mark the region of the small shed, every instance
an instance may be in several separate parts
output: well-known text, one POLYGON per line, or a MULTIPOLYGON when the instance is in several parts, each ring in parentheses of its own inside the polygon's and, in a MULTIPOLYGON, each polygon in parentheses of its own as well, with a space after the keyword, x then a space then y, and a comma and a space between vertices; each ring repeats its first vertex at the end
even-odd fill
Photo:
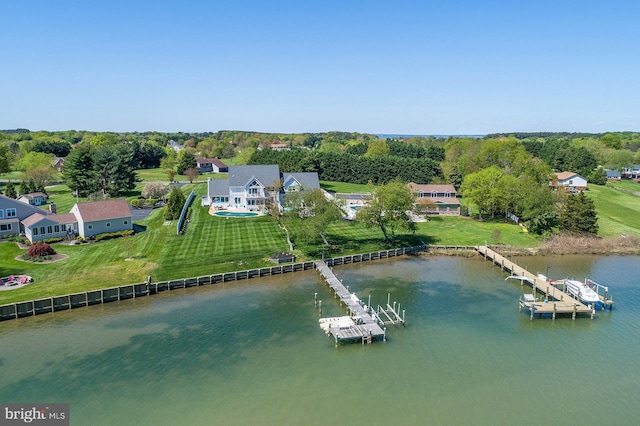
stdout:
POLYGON ((288 253, 280 252, 282 253, 276 253, 270 256, 269 259, 271 262, 279 264, 282 263, 294 262, 295 260, 295 255, 288 253))

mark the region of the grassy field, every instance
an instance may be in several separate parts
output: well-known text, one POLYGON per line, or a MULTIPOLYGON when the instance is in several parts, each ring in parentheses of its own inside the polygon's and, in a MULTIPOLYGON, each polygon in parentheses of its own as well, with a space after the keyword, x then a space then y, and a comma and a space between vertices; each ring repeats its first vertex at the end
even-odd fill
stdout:
POLYGON ((367 186, 368 185, 347 183, 331 181, 320 181, 321 188, 322 188, 329 192, 344 193, 370 193, 372 189, 367 186))
MULTIPOLYGON (((166 169, 158 168, 152 169, 142 169, 136 170, 137 175, 141 182, 145 183, 148 182, 160 182, 169 183, 166 169)), ((227 179, 227 173, 206 173, 198 176, 194 180, 194 182, 201 181, 206 181, 209 177, 212 179, 227 179)), ((179 175, 177 173, 173 179, 182 182, 187 182, 190 180, 184 175, 179 175)))
POLYGON ((629 190, 623 191, 614 188, 620 188, 627 189, 627 187, 636 188, 640 189, 640 185, 630 181, 623 181, 605 186, 591 185, 586 193, 594 202, 598 215, 599 235, 603 237, 617 237, 622 234, 635 235, 640 236, 640 196, 632 195, 629 190))
POLYGON ((633 180, 621 180, 617 182, 608 182, 606 186, 609 188, 616 189, 624 191, 628 191, 634 193, 640 194, 640 184, 633 180))

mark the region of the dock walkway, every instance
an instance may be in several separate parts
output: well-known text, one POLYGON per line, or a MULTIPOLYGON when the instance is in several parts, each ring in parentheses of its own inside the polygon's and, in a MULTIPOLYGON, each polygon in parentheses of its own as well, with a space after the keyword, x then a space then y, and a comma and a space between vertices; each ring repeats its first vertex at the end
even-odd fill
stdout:
POLYGON ((332 335, 337 343, 342 340, 359 340, 370 343, 372 338, 377 338, 381 337, 386 341, 386 332, 378 323, 375 317, 370 314, 363 304, 354 294, 350 293, 324 261, 314 261, 316 269, 324 279, 329 286, 335 291, 336 296, 346 307, 349 314, 348 318, 343 317, 333 318, 322 318, 320 321, 321 326, 326 333, 332 335))
MULTIPOLYGON (((525 282, 533 287, 533 297, 522 297, 520 300, 520 309, 526 309, 530 311, 531 319, 533 319, 534 314, 551 314, 554 320, 557 314, 571 314, 574 320, 577 314, 589 314, 592 319, 595 312, 594 306, 588 306, 556 287, 545 277, 535 275, 486 246, 479 246, 475 248, 478 253, 498 266, 503 270, 507 271, 513 275, 517 275, 527 278, 520 281, 522 285, 525 282), (535 297, 536 291, 543 293, 546 301, 537 301, 535 297)), ((606 305, 612 306, 613 300, 600 296, 603 307, 606 305)))

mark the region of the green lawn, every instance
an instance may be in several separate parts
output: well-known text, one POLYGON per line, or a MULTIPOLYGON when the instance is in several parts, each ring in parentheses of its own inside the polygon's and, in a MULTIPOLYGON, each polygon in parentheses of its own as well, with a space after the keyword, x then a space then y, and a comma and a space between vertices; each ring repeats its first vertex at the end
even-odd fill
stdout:
POLYGON ((176 236, 176 220, 165 225, 162 209, 157 209, 147 218, 135 224, 145 230, 131 237, 74 246, 52 244, 57 252, 69 255, 67 259, 51 264, 36 264, 13 260, 24 252, 15 243, 5 242, 0 244, 0 257, 3 261, 0 267, 0 276, 11 274, 27 274, 34 277, 34 283, 22 289, 9 292, 0 292, 0 304, 83 291, 145 281, 150 274, 154 281, 203 275, 269 265, 267 258, 275 252, 288 250, 284 232, 279 229, 276 222, 267 217, 236 219, 227 219, 210 216, 206 208, 200 206, 200 197, 206 190, 206 186, 193 184, 182 188, 187 193, 194 188, 198 194, 192 205, 192 217, 186 235, 176 236), (134 260, 124 260, 130 256, 134 260))
POLYGON ((331 181, 320 181, 321 187, 327 191, 331 192, 342 193, 370 193, 371 189, 367 185, 361 184, 356 184, 339 182, 331 181))
MULTIPOLYGON (((616 182, 611 181, 606 183, 608 188, 618 189, 631 192, 640 194, 640 184, 633 180, 621 180, 616 182)), ((593 186, 589 186, 590 190, 593 186)))
MULTIPOLYGON (((136 170, 137 175, 141 182, 160 182, 169 183, 168 179, 167 170, 162 168, 156 168, 152 169, 142 169, 136 170)), ((227 179, 227 173, 206 173, 198 176, 194 181, 206 181, 209 177, 212 179, 227 179)), ((181 182, 189 181, 188 177, 176 174, 173 180, 177 180, 181 182)))
MULTIPOLYGON (((625 189, 627 185, 633 188, 631 181, 625 181, 605 186, 589 185, 589 191, 586 191, 586 195, 593 199, 598 215, 599 235, 603 237, 617 237, 624 233, 636 235, 640 235, 640 197, 615 189, 619 184, 624 183, 625 189)), ((637 185, 640 189, 640 185, 634 183, 632 184, 637 185)))
MULTIPOLYGON (((536 237, 525 232, 520 226, 510 223, 479 221, 461 217, 449 216, 431 217, 429 222, 418 223, 418 231, 414 234, 405 231, 397 232, 396 237, 396 247, 418 245, 424 243, 436 245, 479 245, 500 243, 509 245, 531 247, 539 245, 541 241, 536 237)), ((325 234, 331 247, 327 248, 319 241, 312 244, 294 239, 294 246, 304 255, 317 259, 323 252, 327 255, 336 255, 376 251, 390 247, 384 244, 382 231, 377 227, 369 227, 356 223, 340 221, 330 225, 327 229, 325 234)))
POLYGON ((1 174, 0 175, 0 179, 7 180, 11 180, 19 183, 24 172, 20 171, 13 171, 1 174))

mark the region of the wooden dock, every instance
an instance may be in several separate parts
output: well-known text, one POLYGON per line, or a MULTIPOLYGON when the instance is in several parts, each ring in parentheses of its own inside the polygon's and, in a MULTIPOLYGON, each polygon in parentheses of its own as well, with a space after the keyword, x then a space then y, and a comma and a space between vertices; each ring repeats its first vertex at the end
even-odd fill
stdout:
POLYGON ((349 316, 344 317, 322 318, 319 321, 321 328, 329 335, 334 336, 336 347, 340 341, 360 341, 363 343, 371 343, 372 339, 382 338, 386 342, 386 326, 384 329, 378 324, 379 318, 375 312, 372 312, 369 306, 365 305, 353 294, 346 288, 324 261, 317 260, 315 263, 316 270, 324 279, 327 284, 334 290, 336 297, 346 306, 349 316))
MULTIPOLYGON (((576 299, 570 294, 556 287, 548 281, 547 277, 535 275, 486 246, 477 246, 476 251, 481 255, 512 275, 517 275, 527 278, 521 280, 521 285, 526 283, 532 286, 533 291, 532 295, 525 295, 521 297, 519 302, 520 310, 525 309, 529 311, 533 320, 535 314, 550 314, 553 320, 557 314, 571 314, 573 320, 577 314, 589 314, 592 319, 596 311, 594 306, 588 306, 576 299), (538 301, 536 296, 537 292, 544 294, 544 301, 538 301)), ((613 303, 613 298, 607 299, 605 295, 599 295, 600 297, 603 309, 607 306, 611 307, 613 303)))

